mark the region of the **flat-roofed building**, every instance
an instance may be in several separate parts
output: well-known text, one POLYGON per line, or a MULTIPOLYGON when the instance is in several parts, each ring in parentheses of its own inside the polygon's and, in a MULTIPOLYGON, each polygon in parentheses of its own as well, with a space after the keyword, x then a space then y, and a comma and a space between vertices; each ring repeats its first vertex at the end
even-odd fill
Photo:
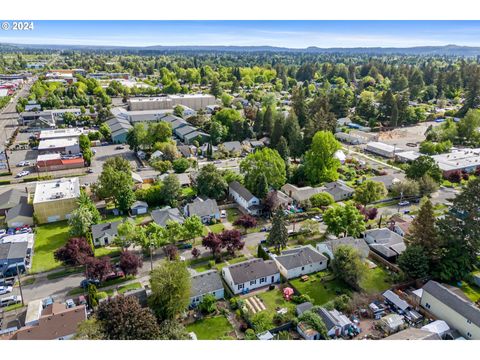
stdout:
POLYGON ((158 97, 133 98, 128 100, 128 106, 131 111, 140 110, 172 109, 177 105, 184 105, 196 111, 206 108, 207 106, 216 104, 216 100, 213 95, 205 94, 180 94, 176 95, 170 95, 158 97))
POLYGON ((85 167, 85 163, 83 158, 81 155, 73 157, 71 156, 65 157, 58 153, 54 153, 52 154, 45 154, 37 156, 37 161, 36 165, 39 172, 43 172, 61 170, 79 168, 85 167))
POLYGON ((42 130, 39 135, 38 138, 41 140, 54 139, 71 138, 80 137, 80 135, 84 134, 84 129, 82 128, 61 128, 63 129, 58 129, 42 130))
POLYGON ((442 171, 444 176, 447 176, 452 173, 458 171, 464 171, 468 173, 475 172, 480 166, 480 148, 473 149, 458 149, 454 150, 449 153, 436 155, 432 156, 432 157, 438 165, 442 171))
POLYGON ((37 183, 33 200, 34 212, 37 220, 39 224, 59 221, 68 219, 72 211, 78 207, 77 200, 80 194, 80 187, 78 177, 73 178, 50 180, 37 183))
POLYGON ((38 150, 39 154, 50 154, 54 153, 71 154, 80 154, 79 137, 72 137, 70 138, 48 139, 39 141, 38 150))
POLYGON ((382 156, 382 157, 391 158, 395 157, 396 152, 403 151, 400 149, 395 147, 395 146, 380 142, 376 142, 375 141, 367 143, 365 150, 374 154, 382 156))

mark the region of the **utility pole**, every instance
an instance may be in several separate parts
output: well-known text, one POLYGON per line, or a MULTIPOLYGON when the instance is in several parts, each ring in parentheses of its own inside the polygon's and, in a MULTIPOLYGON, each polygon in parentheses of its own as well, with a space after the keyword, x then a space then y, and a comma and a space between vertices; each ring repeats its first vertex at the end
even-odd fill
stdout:
POLYGON ((25 305, 24 300, 23 294, 21 281, 19 268, 18 265, 18 261, 16 264, 17 274, 17 278, 18 278, 20 294, 22 302, 22 306, 24 306, 25 305))

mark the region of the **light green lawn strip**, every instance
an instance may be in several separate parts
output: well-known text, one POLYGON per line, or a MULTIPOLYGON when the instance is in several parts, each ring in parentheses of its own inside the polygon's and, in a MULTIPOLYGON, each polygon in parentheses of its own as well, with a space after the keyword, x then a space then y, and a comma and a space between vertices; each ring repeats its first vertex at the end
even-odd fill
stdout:
POLYGON ((217 340, 225 336, 229 336, 233 331, 232 326, 224 316, 216 316, 202 319, 192 324, 186 326, 188 332, 194 332, 199 340, 217 340))

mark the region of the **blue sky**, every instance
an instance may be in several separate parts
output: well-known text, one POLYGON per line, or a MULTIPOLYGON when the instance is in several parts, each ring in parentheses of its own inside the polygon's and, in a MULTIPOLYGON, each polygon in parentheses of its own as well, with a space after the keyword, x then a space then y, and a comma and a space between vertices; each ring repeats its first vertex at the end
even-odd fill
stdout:
POLYGON ((451 44, 473 46, 480 46, 480 21, 34 21, 34 31, 11 31, 0 30, 0 42, 35 44, 107 45, 124 46, 173 45, 216 45, 259 46, 264 45, 302 48, 310 46, 325 47, 365 47, 382 46, 401 47, 451 44))

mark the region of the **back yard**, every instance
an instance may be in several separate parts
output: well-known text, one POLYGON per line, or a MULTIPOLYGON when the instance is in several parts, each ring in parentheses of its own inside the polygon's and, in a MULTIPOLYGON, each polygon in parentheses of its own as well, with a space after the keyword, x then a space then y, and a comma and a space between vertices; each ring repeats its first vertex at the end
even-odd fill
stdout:
POLYGON ((367 272, 360 285, 365 292, 369 294, 377 293, 385 291, 391 287, 393 282, 390 275, 387 270, 380 266, 375 267, 377 268, 369 269, 367 272))
POLYGON ((233 328, 225 316, 217 316, 213 317, 204 318, 186 326, 186 327, 189 332, 194 332, 199 340, 217 340, 223 337, 230 336, 235 337, 235 334, 233 328))
POLYGON ((339 295, 350 292, 349 286, 337 279, 332 279, 332 275, 328 272, 322 272, 324 271, 315 274, 309 275, 309 280, 304 282, 299 278, 290 280, 290 282, 301 294, 309 296, 315 305, 323 305, 339 295))

